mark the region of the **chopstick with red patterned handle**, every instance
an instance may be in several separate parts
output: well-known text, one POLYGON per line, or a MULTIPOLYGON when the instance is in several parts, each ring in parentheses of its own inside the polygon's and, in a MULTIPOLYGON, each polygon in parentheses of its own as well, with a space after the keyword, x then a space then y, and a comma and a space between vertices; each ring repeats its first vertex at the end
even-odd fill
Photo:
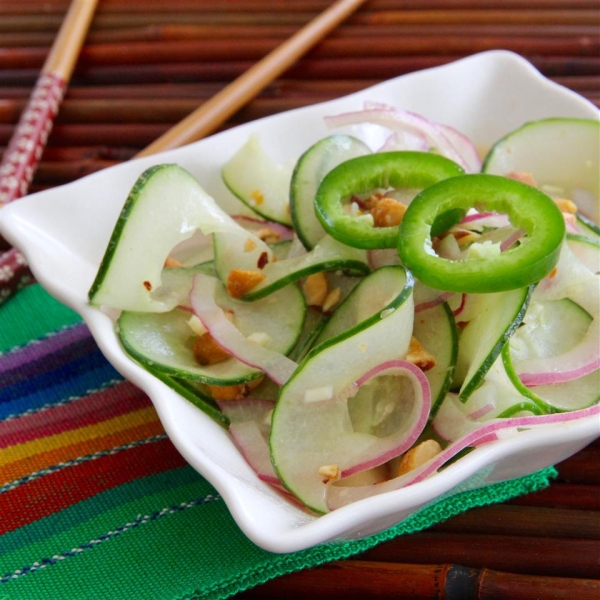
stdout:
MULTIPOLYGON (((215 131, 218 127, 313 47, 359 7, 366 0, 338 0, 230 84, 141 152, 136 156, 144 156, 186 144, 201 138, 215 131)), ((10 251, 0 258, 0 304, 20 288, 28 283, 27 277, 31 278, 25 263, 25 258, 18 252, 10 251)))
MULTIPOLYGON (((97 4, 97 0, 73 0, 71 4, 33 90, 28 103, 21 116, 18 124, 0 163, 0 208, 26 194, 42 154, 65 91, 90 24, 97 4)), ((29 283, 32 278, 23 255, 0 238, 0 248, 6 250, 0 257, 0 303, 9 297, 18 289, 29 283)))

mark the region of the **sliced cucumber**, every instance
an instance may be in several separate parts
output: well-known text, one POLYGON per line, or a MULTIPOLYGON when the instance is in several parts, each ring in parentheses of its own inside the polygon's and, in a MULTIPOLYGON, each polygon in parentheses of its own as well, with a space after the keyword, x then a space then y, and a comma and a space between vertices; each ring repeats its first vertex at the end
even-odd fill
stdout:
POLYGON ((230 422, 229 418, 221 412, 212 399, 190 385, 187 381, 173 377, 159 370, 151 368, 147 363, 145 366, 148 371, 176 392, 210 417, 216 422, 224 427, 228 427, 230 422))
MULTIPOLYGON (((245 231, 227 215, 201 187, 191 174, 177 165, 168 164, 151 167, 142 174, 130 192, 115 227, 95 279, 88 294, 90 302, 95 305, 107 305, 113 308, 142 312, 162 312, 170 310, 177 304, 177 299, 165 295, 161 298, 161 278, 165 260, 174 247, 192 236, 198 229, 207 235, 217 232, 228 232, 230 238, 241 238, 241 247, 251 234, 245 231)), ((253 256, 270 249, 260 240, 256 238, 253 256)))
POLYGON ((195 274, 200 273, 215 276, 216 274, 214 261, 211 260, 191 267, 172 267, 163 269, 161 276, 162 284, 155 293, 155 300, 162 300, 167 304, 173 304, 177 306, 187 305, 193 278, 195 274))
POLYGON ((551 118, 528 123, 504 137, 493 146, 484 161, 482 171, 489 174, 506 175, 515 171, 524 171, 532 174, 538 186, 545 192, 552 196, 558 195, 578 201, 577 189, 590 193, 590 200, 578 208, 586 215, 598 223, 600 218, 599 194, 600 178, 599 172, 600 158, 600 121, 570 118, 551 118))
POLYGON ((508 345, 502 352, 502 356, 507 375, 517 391, 523 396, 533 402, 540 409, 540 414, 578 410, 594 405, 600 401, 600 370, 596 370, 588 374, 573 380, 550 385, 526 386, 520 379, 514 366, 508 345))
POLYGON ((299 363, 305 356, 311 348, 315 340, 327 322, 327 317, 321 311, 308 306, 307 313, 307 317, 305 321, 304 327, 296 346, 290 354, 290 358, 299 363))
MULTIPOLYGON (((358 274, 369 273, 366 252, 346 246, 326 235, 314 249, 307 253, 289 259, 268 262, 262 270, 266 278, 244 296, 243 300, 254 300, 265 297, 284 286, 317 272, 343 269, 358 274)), ((224 243, 224 239, 219 235, 215 235, 215 245, 217 257, 217 270, 222 281, 226 281, 230 270, 236 268, 235 253, 230 251, 230 246, 224 243)))
MULTIPOLYGON (((188 324, 191 313, 185 310, 176 309, 167 313, 149 313, 123 312, 118 322, 118 335, 127 352, 141 363, 169 375, 215 385, 232 385, 256 379, 262 375, 261 371, 251 368, 232 358, 210 366, 202 366, 195 360, 192 349, 196 335, 188 324)), ((280 290, 276 294, 257 302, 249 303, 231 299, 221 285, 218 294, 218 304, 225 310, 233 311, 235 325, 246 336, 259 332, 268 335, 268 342, 264 345, 283 354, 288 353, 294 346, 300 334, 304 320, 305 308, 304 299, 297 286, 289 286, 280 290)))
POLYGON ((382 317, 382 313, 386 315, 394 311, 398 304, 404 302, 401 294, 406 288, 406 276, 403 268, 394 266, 380 268, 363 279, 337 308, 314 342, 311 353, 318 352, 321 345, 327 342, 334 343, 378 322, 382 317))
POLYGON ((258 135, 254 134, 250 136, 246 142, 238 151, 223 167, 221 173, 224 182, 231 192, 255 212, 266 219, 286 225, 292 225, 289 206, 289 191, 292 169, 276 163, 268 155, 260 143, 258 135))
POLYGON ((576 221, 577 227, 582 235, 586 237, 594 240, 600 242, 600 227, 595 223, 589 219, 580 214, 576 214, 576 221))
POLYGON ((592 319, 591 315, 580 306, 568 298, 557 300, 551 300, 543 302, 531 301, 523 320, 522 326, 516 330, 509 343, 511 358, 514 363, 531 359, 542 359, 563 354, 569 351, 582 341, 588 330, 592 319))
POLYGON ((460 386, 459 399, 464 403, 483 381, 487 373, 505 345, 524 317, 534 286, 529 287, 496 293, 471 295, 472 303, 476 306, 475 315, 462 330, 459 340, 457 364, 453 385, 460 386))
POLYGON ((295 231, 302 242, 307 249, 312 249, 326 233, 315 214, 314 201, 319 184, 328 172, 341 163, 352 158, 370 153, 369 147, 361 141, 354 137, 346 135, 332 135, 321 140, 309 148, 299 159, 292 174, 290 189, 290 202, 291 216, 295 231))
MULTIPOLYGON (((273 463, 279 476, 286 487, 310 508, 319 512, 327 512, 326 493, 327 487, 318 469, 325 465, 335 464, 342 472, 361 463, 380 451, 395 436, 380 438, 374 433, 365 433, 362 425, 355 431, 348 402, 353 384, 362 374, 388 360, 402 357, 407 351, 412 331, 414 305, 412 298, 412 279, 402 267, 389 267, 372 273, 359 285, 375 290, 387 280, 385 288, 395 292, 381 311, 368 310, 352 301, 354 308, 367 318, 342 333, 335 327, 335 334, 312 349, 282 390, 273 415, 270 443, 273 463)), ((357 287, 344 303, 364 297, 357 287)), ((396 396, 390 402, 400 402, 402 385, 398 385, 396 396)), ((355 400, 352 411, 355 416, 362 410, 355 400)), ((366 393, 364 402, 371 405, 374 395, 366 393)), ((374 385, 373 390, 380 390, 379 385, 374 385)), ((391 419, 395 413, 395 409, 389 415, 391 419)))
POLYGON ((600 272, 600 239, 595 239, 581 235, 571 234, 567 234, 567 239, 570 249, 575 255, 591 272, 595 274, 600 272))
POLYGON ((430 418, 433 418, 451 386, 456 366, 458 351, 458 333, 454 317, 448 304, 445 302, 414 314, 413 334, 425 349, 435 357, 436 365, 424 373, 431 387, 432 406, 430 418))

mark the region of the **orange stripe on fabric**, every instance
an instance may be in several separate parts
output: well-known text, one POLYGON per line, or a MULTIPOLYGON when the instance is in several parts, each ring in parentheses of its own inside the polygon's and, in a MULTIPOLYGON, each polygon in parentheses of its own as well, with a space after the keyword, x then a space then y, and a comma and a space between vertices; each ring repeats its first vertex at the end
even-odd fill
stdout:
POLYGON ((149 407, 135 411, 91 425, 23 443, 0 450, 0 465, 4 465, 56 449, 86 440, 92 442, 93 438, 103 437, 137 425, 156 420, 158 415, 153 407, 149 407))
POLYGON ((0 485, 14 481, 28 475, 39 471, 45 468, 101 451, 109 450, 132 442, 149 438, 165 432, 158 418, 154 419, 108 435, 79 442, 58 448, 13 462, 0 468, 0 485))

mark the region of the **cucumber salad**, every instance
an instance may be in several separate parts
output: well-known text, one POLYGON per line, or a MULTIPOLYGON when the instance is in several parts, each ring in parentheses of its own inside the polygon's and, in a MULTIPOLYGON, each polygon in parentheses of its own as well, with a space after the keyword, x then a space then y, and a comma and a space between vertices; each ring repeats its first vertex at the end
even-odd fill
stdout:
POLYGON ((528 123, 496 142, 482 161, 472 141, 455 129, 402 109, 370 102, 361 110, 325 118, 331 133, 310 147, 291 165, 279 164, 252 134, 221 168, 223 183, 246 206, 240 215, 228 215, 191 174, 174 163, 152 166, 139 177, 125 203, 88 296, 91 304, 118 310, 116 330, 125 351, 137 362, 224 427, 259 478, 320 514, 367 497, 407 486, 431 476, 473 448, 527 430, 600 414, 600 335, 599 122, 559 117, 528 123), (375 149, 348 131, 367 122, 386 132, 385 144, 375 149))

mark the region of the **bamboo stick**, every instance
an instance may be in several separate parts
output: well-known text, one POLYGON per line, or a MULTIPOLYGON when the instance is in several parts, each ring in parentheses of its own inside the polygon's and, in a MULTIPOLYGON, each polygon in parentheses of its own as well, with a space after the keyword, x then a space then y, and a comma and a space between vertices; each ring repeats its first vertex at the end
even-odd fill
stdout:
POLYGON ((499 505, 493 505, 474 509, 435 526, 429 531, 435 531, 459 534, 463 533, 468 534, 505 535, 531 537, 541 537, 587 539, 596 540, 600 539, 600 515, 595 511, 560 509, 555 508, 499 505))
MULTIPOLYGON (((539 10, 528 8, 507 8, 503 5, 502 9, 463 9, 449 10, 423 9, 383 10, 379 11, 365 10, 350 19, 348 23, 357 25, 408 24, 446 24, 451 23, 469 25, 497 23, 514 25, 553 24, 588 25, 597 21, 597 9, 587 8, 576 10, 570 8, 539 10)), ((99 14, 94 23, 94 29, 126 28, 165 24, 196 25, 215 25, 219 26, 240 25, 302 26, 317 13, 303 12, 279 12, 275 10, 269 10, 265 12, 192 12, 188 11, 152 12, 145 10, 141 12, 105 13, 99 14)), ((28 14, 4 15, 0 21, 0 31, 8 32, 21 31, 52 31, 58 28, 61 19, 57 14, 28 14)))
POLYGON ((198 139, 213 131, 272 81, 284 72, 306 52, 325 36, 362 4, 364 0, 343 0, 334 4, 317 18, 247 71, 232 83, 213 97, 167 133, 144 149, 138 156, 144 156, 163 150, 177 147, 198 139))
MULTIPOLYGON (((110 99, 65 100, 61 113, 57 119, 57 123, 65 124, 138 123, 160 123, 173 124, 182 119, 197 107, 202 98, 166 98, 146 99, 139 98, 130 100, 110 99)), ((296 95, 281 97, 260 97, 250 102, 229 119, 230 124, 254 120, 263 117, 333 99, 339 96, 336 92, 325 91, 319 94, 315 93, 300 96, 296 95)), ((24 102, 20 100, 0 100, 0 123, 5 124, 14 123, 17 119, 24 102)), ((585 96, 592 96, 588 92, 585 96)))
MULTIPOLYGON (((329 0, 229 0, 225 3, 216 4, 208 0, 171 0, 168 4, 159 0, 128 0, 127 4, 118 0, 103 0, 99 13, 140 12, 168 12, 172 11, 201 12, 263 12, 267 11, 296 12, 321 12, 330 4, 329 0)), ((0 5, 0 14, 24 14, 40 12, 49 13, 63 12, 68 5, 68 0, 25 0, 21 2, 14 0, 7 0, 0 5)), ((481 0, 403 0, 402 5, 404 9, 443 9, 447 10, 468 9, 479 9, 483 6, 481 0)), ((565 0, 504 0, 502 4, 507 9, 523 8, 545 10, 565 7, 565 0)), ((369 10, 390 10, 398 7, 397 0, 370 0, 369 10)), ((569 0, 569 5, 572 10, 597 8, 597 3, 593 0, 569 0)))
POLYGON ((598 466, 600 463, 600 447, 594 446, 589 446, 562 462, 560 467, 558 481, 572 483, 595 485, 600 485, 600 470, 598 466))
MULTIPOLYGON (((58 124, 53 128, 52 145, 88 145, 92 144, 109 145, 130 145, 137 148, 141 148, 160 136, 169 129, 169 124, 128 124, 84 124, 58 124)), ((14 126, 0 124, 0 144, 5 145, 13 132, 14 126)))
MULTIPOLYGON (((155 41, 232 39, 237 40, 252 38, 258 39, 267 38, 285 39, 294 33, 295 27, 283 25, 258 26, 240 25, 220 26, 180 24, 180 25, 158 24, 132 28, 103 29, 90 32, 87 38, 90 44, 118 43, 146 41, 155 41)), ((594 24, 581 25, 545 24, 540 25, 476 24, 466 28, 460 24, 441 24, 421 24, 373 25, 369 27, 370 37, 375 38, 382 36, 457 36, 465 38, 487 36, 502 36, 510 38, 531 37, 597 37, 598 30, 594 24)), ((54 32, 16 32, 4 33, 1 41, 2 47, 40 47, 49 46, 54 38, 54 32)), ((364 34, 364 26, 344 24, 330 36, 334 38, 351 38, 355 40, 364 34)))
MULTIPOLYGON (((165 83, 206 82, 227 82, 237 77, 253 65, 252 61, 228 61, 197 63, 125 66, 119 65, 89 67, 75 71, 73 83, 77 85, 165 83)), ((371 58, 302 59, 285 73, 287 78, 306 80, 347 79, 388 79, 406 73, 441 65, 460 59, 464 55, 428 56, 406 56, 371 58)), ((525 56, 546 77, 592 77, 600 75, 600 65, 596 57, 542 56, 525 56)), ((0 70, 0 86, 30 85, 35 79, 38 72, 34 69, 0 70)))
POLYGON ((258 587, 235 596, 240 600, 285 598, 291 600, 309 597, 326 597, 331 600, 410 598, 414 600, 429 600, 436 598, 447 600, 497 600, 504 598, 514 600, 573 600, 596 600, 600 591, 600 582, 592 579, 571 579, 556 577, 540 577, 495 571, 490 569, 471 569, 452 564, 403 564, 380 562, 369 563, 356 560, 348 560, 343 562, 335 562, 274 579, 258 587))
POLYGON ((439 532, 427 532, 394 539, 375 547, 361 555, 362 560, 418 564, 435 564, 455 561, 467 567, 480 568, 485 567, 501 571, 534 575, 577 578, 599 578, 600 574, 597 560, 598 542, 593 540, 556 539, 545 537, 528 537, 496 535, 492 539, 487 535, 443 533, 439 532))
POLYGON ((571 509, 600 511, 600 488, 594 485, 572 484, 556 482, 547 488, 528 495, 511 500, 509 504, 527 506, 571 509))
MULTIPOLYGON (((595 56, 600 49, 600 39, 591 39, 587 37, 561 38, 552 37, 528 38, 484 36, 466 38, 435 35, 415 36, 410 37, 390 36, 378 36, 365 45, 357 44, 355 39, 343 38, 324 40, 310 52, 311 58, 377 58, 410 55, 430 55, 465 54, 501 48, 527 55, 574 56, 595 56)), ((202 61, 232 61, 246 59, 258 59, 277 48, 281 41, 275 38, 253 39, 241 39, 235 40, 223 39, 205 40, 188 40, 102 44, 91 44, 82 49, 80 64, 84 67, 119 64, 124 65, 156 64, 174 62, 180 63, 202 61)), ((0 68, 34 68, 40 66, 46 58, 46 50, 42 48, 7 48, 0 56, 0 68)))
MULTIPOLYGON (((185 98, 201 99, 209 97, 224 87, 225 83, 213 82, 190 83, 152 83, 141 86, 133 84, 117 84, 109 86, 70 86, 66 95, 65 102, 76 100, 124 99, 129 98, 134 100, 142 98, 156 99, 185 98)), ((363 79, 302 80, 280 79, 267 86, 261 93, 260 97, 278 98, 287 97, 312 97, 319 98, 333 93, 336 97, 354 92, 379 83, 378 79, 363 79)), ((600 78, 593 76, 582 76, 578 77, 554 77, 553 81, 575 91, 593 92, 600 90, 600 78)), ((21 86, 5 86, 2 90, 2 98, 7 99, 24 99, 29 93, 29 88, 21 86)))

